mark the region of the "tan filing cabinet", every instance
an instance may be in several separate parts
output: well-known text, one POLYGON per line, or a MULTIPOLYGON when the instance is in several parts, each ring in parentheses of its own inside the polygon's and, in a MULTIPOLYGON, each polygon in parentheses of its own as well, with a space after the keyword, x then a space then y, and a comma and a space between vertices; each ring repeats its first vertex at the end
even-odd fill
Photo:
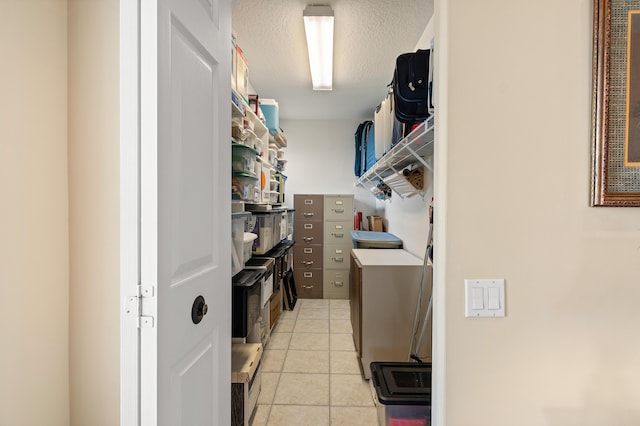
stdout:
POLYGON ((319 299, 323 298, 323 245, 324 231, 323 227, 324 207, 324 196, 320 194, 294 194, 294 262, 293 266, 294 278, 298 298, 312 298, 319 299))
POLYGON ((324 195, 324 268, 323 297, 329 299, 349 299, 349 262, 352 243, 350 233, 353 229, 354 201, 353 195, 324 195))
POLYGON ((294 237, 295 241, 294 252, 294 278, 299 298, 326 298, 349 299, 349 255, 352 245, 350 233, 353 228, 353 214, 354 204, 353 195, 345 194, 294 194, 295 221, 294 237))

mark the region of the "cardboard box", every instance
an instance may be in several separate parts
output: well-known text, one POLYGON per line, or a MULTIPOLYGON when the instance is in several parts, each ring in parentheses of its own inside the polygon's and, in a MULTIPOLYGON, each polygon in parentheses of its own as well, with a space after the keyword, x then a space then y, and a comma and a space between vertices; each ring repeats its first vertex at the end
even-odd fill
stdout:
POLYGON ((234 92, 236 89, 237 67, 237 55, 236 53, 237 51, 235 46, 232 46, 231 55, 232 60, 231 79, 231 87, 234 92))
POLYGON ((383 232, 383 228, 382 217, 378 216, 367 216, 368 220, 368 223, 369 231, 382 232, 383 232))
POLYGON ((246 59, 243 54, 242 49, 238 46, 236 49, 236 90, 246 103, 248 103, 248 65, 246 59))
POLYGON ((237 36, 235 32, 232 32, 231 47, 232 68, 231 71, 231 84, 232 90, 236 90, 237 63, 237 36))

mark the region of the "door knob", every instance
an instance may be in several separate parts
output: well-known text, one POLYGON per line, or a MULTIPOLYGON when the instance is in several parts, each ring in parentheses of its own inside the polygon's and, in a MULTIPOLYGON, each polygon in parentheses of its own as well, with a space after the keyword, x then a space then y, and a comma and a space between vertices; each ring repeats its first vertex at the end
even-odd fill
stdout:
POLYGON ((193 323, 196 324, 200 323, 203 318, 208 312, 208 307, 203 296, 199 295, 194 301, 192 307, 191 315, 193 323))

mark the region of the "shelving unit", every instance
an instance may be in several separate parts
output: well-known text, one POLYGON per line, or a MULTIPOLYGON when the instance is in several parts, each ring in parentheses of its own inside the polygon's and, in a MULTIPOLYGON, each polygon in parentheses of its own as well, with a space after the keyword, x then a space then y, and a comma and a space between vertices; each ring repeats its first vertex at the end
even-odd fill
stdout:
MULTIPOLYGON (((404 169, 417 163, 423 166, 429 171, 433 171, 432 158, 434 143, 434 121, 432 115, 404 138, 395 145, 355 182, 355 186, 360 186, 365 187, 373 185, 395 174, 401 173, 404 169)), ((417 189, 414 191, 395 191, 401 198, 405 198, 421 192, 417 189)))
POLYGON ((287 147, 287 141, 281 130, 275 135, 271 135, 267 127, 253 110, 238 93, 232 90, 231 99, 231 108, 232 118, 235 123, 240 123, 242 130, 238 131, 239 135, 232 135, 232 142, 247 144, 257 150, 258 173, 260 188, 260 194, 254 198, 234 200, 233 211, 269 211, 274 206, 280 205, 283 201, 281 195, 280 187, 284 182, 276 179, 276 175, 279 171, 275 164, 268 160, 270 147, 276 150, 287 147), (265 186, 261 187, 263 181, 265 186))

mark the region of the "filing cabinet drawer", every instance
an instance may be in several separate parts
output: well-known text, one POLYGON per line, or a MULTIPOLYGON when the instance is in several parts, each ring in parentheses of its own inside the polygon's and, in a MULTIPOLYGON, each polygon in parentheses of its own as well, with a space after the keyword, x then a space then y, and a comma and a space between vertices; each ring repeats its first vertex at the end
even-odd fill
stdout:
POLYGON ((294 279, 298 298, 323 298, 323 268, 306 270, 297 268, 299 269, 294 269, 294 279))
POLYGON ((325 268, 330 269, 349 269, 349 259, 351 247, 350 245, 332 245, 326 244, 324 250, 324 264, 325 268))
POLYGON ((348 221, 325 222, 324 237, 324 244, 334 244, 345 245, 352 244, 351 239, 350 232, 352 229, 352 220, 346 220, 348 221))
POLYGON ((336 195, 326 195, 324 198, 324 220, 349 220, 353 221, 353 213, 354 208, 353 197, 340 196, 336 195))
POLYGON ((295 248, 298 244, 302 245, 323 244, 323 222, 303 221, 304 222, 294 221, 294 238, 296 242, 295 248))
POLYGON ((349 299, 349 269, 345 270, 326 270, 324 274, 323 287, 324 298, 333 299, 349 299))
POLYGON ((323 221, 324 203, 323 201, 324 195, 318 195, 294 194, 294 206, 295 210, 294 215, 295 221, 315 220, 319 221, 323 221))
POLYGON ((323 268, 323 249, 322 245, 294 245, 294 269, 300 268, 300 269, 323 268))

